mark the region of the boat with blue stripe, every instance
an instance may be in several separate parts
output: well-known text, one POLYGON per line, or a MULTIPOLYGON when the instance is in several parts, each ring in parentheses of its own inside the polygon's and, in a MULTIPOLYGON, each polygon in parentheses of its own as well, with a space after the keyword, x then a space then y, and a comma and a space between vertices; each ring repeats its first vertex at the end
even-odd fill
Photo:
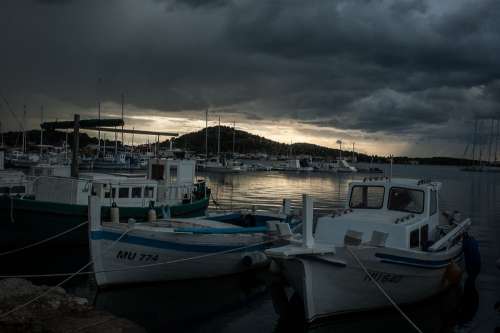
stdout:
POLYGON ((89 199, 89 215, 91 252, 97 284, 101 288, 125 284, 204 278, 237 273, 267 265, 269 261, 263 251, 269 247, 285 244, 281 237, 284 229, 286 234, 291 234, 291 228, 300 222, 284 212, 285 208, 279 213, 267 213, 261 212, 245 213, 239 212, 221 213, 200 218, 164 218, 152 221, 140 221, 130 220, 124 223, 117 219, 112 222, 102 221, 100 201, 92 195, 89 199), (238 225, 242 221, 259 221, 251 226, 238 225), (248 214, 253 214, 251 220, 248 214))

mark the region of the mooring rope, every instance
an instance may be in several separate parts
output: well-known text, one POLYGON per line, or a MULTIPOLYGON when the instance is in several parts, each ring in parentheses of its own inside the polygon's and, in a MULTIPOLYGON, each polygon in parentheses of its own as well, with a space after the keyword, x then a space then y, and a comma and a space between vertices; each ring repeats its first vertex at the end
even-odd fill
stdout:
POLYGON ((10 204, 11 202, 10 209, 10 222, 13 223, 15 222, 13 213, 14 207, 14 200, 13 196, 10 196, 10 204))
POLYGON ((55 235, 49 237, 40 241, 32 243, 23 247, 15 249, 0 253, 0 256, 4 256, 4 255, 16 253, 42 244, 62 236, 89 223, 87 221, 64 231, 55 235))
MULTIPOLYGON (((268 240, 239 247, 227 250, 216 252, 190 257, 161 262, 129 267, 110 269, 111 270, 88 271, 83 272, 82 270, 76 273, 63 273, 41 274, 15 275, 0 275, 0 279, 15 278, 36 278, 59 277, 82 275, 96 274, 101 273, 116 272, 127 271, 146 268, 154 266, 165 265, 204 258, 214 256, 235 252, 249 248, 253 247, 267 244, 283 238, 284 237, 275 237, 268 240)), ((115 242, 119 241, 117 239, 115 242)))
MULTIPOLYGON (((15 312, 20 310, 33 303, 44 296, 48 294, 54 290, 67 282, 80 273, 89 266, 93 264, 93 260, 91 260, 77 271, 71 274, 65 279, 56 285, 47 289, 47 290, 41 293, 37 296, 22 304, 17 306, 10 310, 4 313, 0 314, 0 320, 6 317, 15 312)), ((106 252, 116 245, 131 229, 127 229, 108 247, 103 251, 106 252)))
POLYGON ((353 252, 349 246, 346 246, 346 248, 366 274, 375 285, 381 292, 389 301, 399 312, 403 317, 406 320, 410 323, 417 332, 422 333, 424 332, 414 323, 388 294, 384 289, 373 277, 366 267, 361 261, 357 255, 353 252))

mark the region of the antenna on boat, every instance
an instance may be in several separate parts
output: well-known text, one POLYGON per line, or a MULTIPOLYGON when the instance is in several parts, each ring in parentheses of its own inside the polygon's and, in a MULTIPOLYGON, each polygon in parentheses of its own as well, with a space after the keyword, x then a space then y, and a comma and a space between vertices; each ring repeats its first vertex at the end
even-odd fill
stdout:
POLYGON ((393 156, 391 153, 390 158, 390 173, 389 177, 390 176, 389 178, 392 182, 393 168, 393 156))

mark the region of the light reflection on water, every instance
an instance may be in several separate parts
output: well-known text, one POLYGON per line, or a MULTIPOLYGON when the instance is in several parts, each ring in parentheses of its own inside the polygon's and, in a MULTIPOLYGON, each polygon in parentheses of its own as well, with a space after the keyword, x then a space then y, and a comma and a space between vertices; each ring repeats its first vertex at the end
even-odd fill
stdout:
MULTIPOLYGON (((216 332, 289 332, 291 328, 279 322, 279 318, 275 313, 269 293, 262 289, 264 279, 253 276, 226 277, 208 281, 175 283, 151 289, 153 294, 169 300, 162 304, 159 300, 152 305, 160 314, 151 318, 137 313, 137 309, 126 312, 116 310, 127 303, 119 297, 114 303, 105 296, 101 297, 101 306, 133 318, 153 331, 168 331, 216 332), (182 302, 174 301, 181 298, 182 302)), ((475 332, 493 332, 498 317, 493 310, 494 303, 500 299, 500 271, 495 268, 495 260, 500 257, 500 174, 465 173, 454 167, 416 166, 404 166, 394 165, 393 177, 429 178, 443 182, 440 199, 441 209, 458 210, 473 220, 472 234, 479 240, 483 264, 481 273, 476 283, 479 294, 479 307, 474 319, 468 326, 475 332)), ((324 214, 345 205, 347 185, 350 180, 362 178, 366 175, 340 175, 324 173, 297 173, 260 172, 225 175, 217 174, 208 175, 214 198, 223 208, 234 208, 255 206, 262 209, 278 210, 284 198, 290 198, 294 206, 301 207, 301 193, 311 194, 315 199, 316 214, 324 214)), ((317 332, 357 332, 361 331, 410 332, 410 328, 393 308, 379 312, 358 314, 342 319, 335 319, 310 330, 317 332)), ((456 309, 459 296, 454 290, 442 297, 407 309, 409 315, 427 332, 450 332, 447 322, 453 322, 453 314, 456 309)), ((388 166, 378 166, 386 171, 388 166)), ((293 328, 302 330, 301 325, 293 328)), ((129 298, 127 293, 120 295, 129 298)), ((149 313, 153 310, 141 310, 149 313)))

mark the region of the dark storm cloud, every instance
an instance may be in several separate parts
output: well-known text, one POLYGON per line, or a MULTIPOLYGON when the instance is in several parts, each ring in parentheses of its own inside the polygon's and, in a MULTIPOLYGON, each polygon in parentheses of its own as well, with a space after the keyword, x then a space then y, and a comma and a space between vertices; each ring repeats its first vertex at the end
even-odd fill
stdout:
POLYGON ((94 108, 98 94, 103 100, 119 102, 121 93, 125 92, 127 102, 137 107, 169 111, 213 108, 228 112, 239 112, 249 120, 270 119, 290 119, 318 126, 357 130, 366 133, 396 134, 413 138, 451 137, 453 132, 463 133, 474 115, 485 117, 498 115, 500 99, 500 22, 500 2, 493 0, 336 0, 288 1, 214 0, 85 1, 69 0, 13 0, 2 2, 0 10, 0 36, 3 46, 0 56, 0 89, 16 106, 45 98, 77 107, 94 108))

